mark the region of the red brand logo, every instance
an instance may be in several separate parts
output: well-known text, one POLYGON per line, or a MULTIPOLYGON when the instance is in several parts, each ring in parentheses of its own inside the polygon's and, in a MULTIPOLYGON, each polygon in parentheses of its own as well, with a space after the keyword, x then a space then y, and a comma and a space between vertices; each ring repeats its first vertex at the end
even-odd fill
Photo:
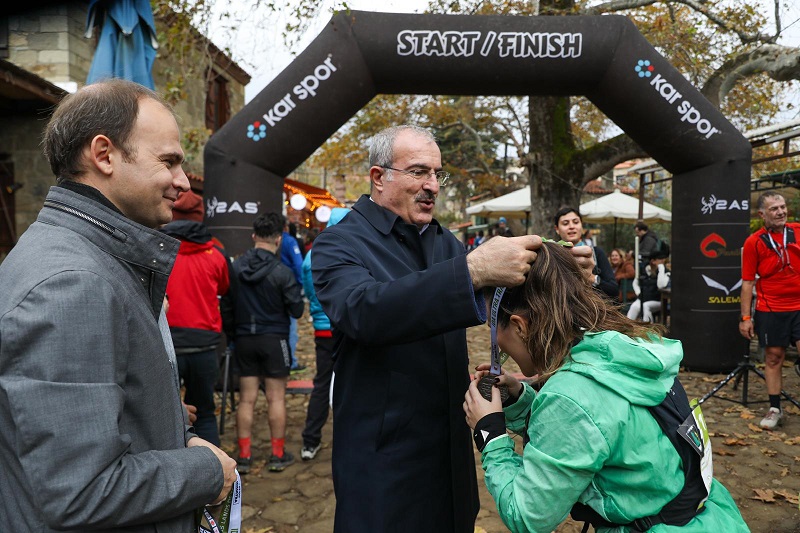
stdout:
POLYGON ((714 232, 703 239, 700 244, 700 250, 703 255, 710 258, 716 258, 721 255, 727 245, 726 241, 719 235, 714 232), (719 246, 712 246, 717 245, 719 246))

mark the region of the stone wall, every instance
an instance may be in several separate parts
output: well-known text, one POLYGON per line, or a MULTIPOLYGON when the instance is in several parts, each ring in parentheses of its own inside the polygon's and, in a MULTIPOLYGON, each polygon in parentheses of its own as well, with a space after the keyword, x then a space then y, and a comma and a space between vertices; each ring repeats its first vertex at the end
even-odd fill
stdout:
MULTIPOLYGON (((95 29, 93 37, 85 38, 85 32, 88 3, 84 1, 71 1, 37 8, 25 13, 9 16, 9 54, 8 61, 72 92, 85 85, 96 45, 99 29, 95 29)), ((35 219, 50 186, 56 182, 41 151, 40 141, 50 110, 43 109, 38 115, 24 114, 3 118, 3 126, 0 130, 0 152, 9 154, 13 165, 15 182, 24 184, 13 196, 16 214, 16 234, 21 235, 35 219)), ((211 61, 210 57, 201 51, 194 57, 197 74, 186 79, 183 99, 175 104, 187 157, 186 170, 202 175, 203 170, 202 150, 210 133, 205 127, 205 108, 206 84, 203 75, 211 61)), ((156 92, 164 94, 166 85, 165 70, 177 70, 169 57, 165 57, 163 45, 153 67, 156 92)), ((232 116, 244 106, 244 86, 230 75, 215 69, 228 79, 232 116)), ((157 29, 163 29, 157 21, 157 29)))

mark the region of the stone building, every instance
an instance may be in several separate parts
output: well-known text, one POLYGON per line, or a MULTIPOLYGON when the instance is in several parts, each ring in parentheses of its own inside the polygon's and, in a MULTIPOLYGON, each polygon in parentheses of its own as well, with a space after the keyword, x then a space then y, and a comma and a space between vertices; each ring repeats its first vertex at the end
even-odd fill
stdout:
MULTIPOLYGON (((43 129, 54 105, 65 95, 85 85, 98 40, 99 26, 86 37, 88 1, 70 1, 44 4, 34 2, 32 8, 0 12, 0 261, 6 255, 18 237, 34 221, 49 188, 56 181, 39 146, 43 129)), ((226 55, 174 13, 155 12, 160 47, 152 70, 156 90, 172 103, 179 118, 183 144, 187 156, 186 171, 199 175, 203 173, 203 148, 208 137, 244 106, 244 89, 251 77, 226 55)))

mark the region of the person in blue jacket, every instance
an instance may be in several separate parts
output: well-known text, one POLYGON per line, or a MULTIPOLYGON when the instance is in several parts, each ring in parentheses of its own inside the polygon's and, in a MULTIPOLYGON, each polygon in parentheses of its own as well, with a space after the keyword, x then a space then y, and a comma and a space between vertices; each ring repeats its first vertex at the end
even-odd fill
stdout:
MULTIPOLYGON (((303 258, 298 241, 295 236, 288 231, 289 227, 284 216, 284 228, 282 234, 280 253, 281 262, 285 265, 290 268, 299 286, 303 286, 302 277, 302 266, 303 258)), ((289 344, 291 359, 291 371, 297 371, 304 370, 305 366, 298 363, 296 355, 296 349, 299 338, 297 319, 291 316, 290 323, 289 344)))
MULTIPOLYGON (((305 461, 311 460, 315 458, 321 446, 321 431, 328 418, 329 412, 329 400, 333 374, 333 363, 334 341, 330 320, 324 312, 314 290, 311 268, 311 259, 313 250, 309 250, 304 258, 302 266, 303 272, 303 285, 306 297, 309 303, 309 309, 313 322, 316 358, 316 371, 313 383, 313 389, 309 399, 305 426, 302 434, 303 444, 301 451, 301 458, 305 461)), ((333 226, 345 217, 351 209, 345 208, 332 208, 327 227, 333 226)))

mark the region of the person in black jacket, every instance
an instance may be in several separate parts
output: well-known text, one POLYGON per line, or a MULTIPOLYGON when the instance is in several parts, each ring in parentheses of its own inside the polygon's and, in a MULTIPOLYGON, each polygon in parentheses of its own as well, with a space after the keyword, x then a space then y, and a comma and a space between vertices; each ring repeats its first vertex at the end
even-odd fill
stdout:
POLYGON ((642 221, 638 221, 634 226, 634 230, 639 240, 639 258, 640 270, 644 270, 648 265, 652 254, 657 251, 659 241, 659 237, 653 230, 649 229, 648 225, 642 221))
MULTIPOLYGON (((578 210, 567 205, 558 210, 553 218, 556 232, 562 240, 572 242, 575 247, 587 245, 583 240, 584 230, 581 216, 578 210)), ((612 299, 616 299, 619 292, 619 286, 615 277, 614 271, 603 249, 598 246, 592 246, 595 263, 593 283, 594 288, 612 299)))
POLYGON ((284 220, 279 213, 264 213, 255 219, 253 238, 255 245, 232 264, 238 284, 235 306, 236 338, 236 355, 240 370, 240 397, 237 413, 237 431, 239 454, 237 467, 240 474, 248 473, 251 465, 251 444, 253 412, 260 381, 264 379, 268 406, 272 451, 268 465, 269 471, 280 472, 295 461, 293 455, 284 449, 286 419, 285 398, 286 384, 291 362, 288 340, 290 328, 290 317, 298 318, 302 316, 305 304, 302 298, 301 289, 290 269, 284 265, 276 254, 280 251, 284 220))
POLYGON ((396 531, 472 533, 479 506, 474 453, 462 406, 469 379, 465 328, 483 323, 487 315, 481 290, 485 286, 516 286, 523 282, 542 240, 538 236, 494 237, 467 254, 463 243, 432 216, 438 196, 449 175, 443 169, 441 153, 431 132, 415 126, 405 125, 389 128, 372 137, 369 150, 371 194, 362 196, 343 220, 321 232, 314 243, 311 267, 316 295, 333 328, 335 340, 333 402, 334 423, 332 469, 336 502, 334 533, 366 533, 396 531))

